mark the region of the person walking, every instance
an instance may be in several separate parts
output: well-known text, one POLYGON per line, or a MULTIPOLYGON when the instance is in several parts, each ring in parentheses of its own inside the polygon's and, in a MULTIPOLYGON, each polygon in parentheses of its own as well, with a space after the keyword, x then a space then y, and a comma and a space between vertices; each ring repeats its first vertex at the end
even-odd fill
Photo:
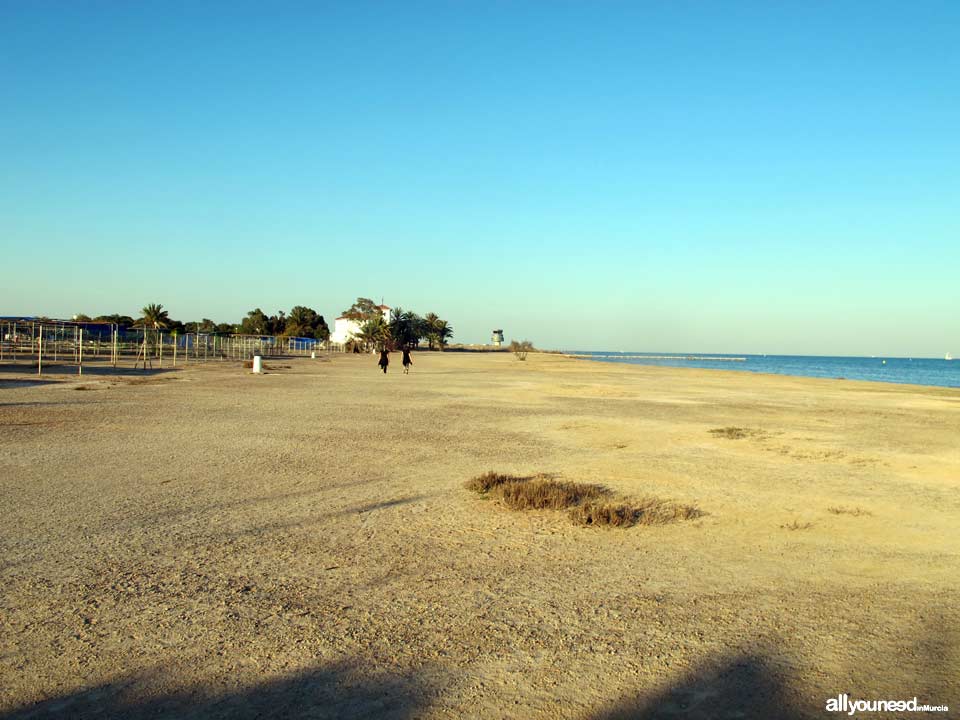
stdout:
POLYGON ((384 374, 386 374, 389 363, 388 350, 384 349, 381 349, 378 364, 381 368, 384 374))
POLYGON ((404 370, 403 369, 404 374, 409 374, 413 362, 411 357, 411 353, 409 348, 404 348, 402 356, 402 363, 404 370))

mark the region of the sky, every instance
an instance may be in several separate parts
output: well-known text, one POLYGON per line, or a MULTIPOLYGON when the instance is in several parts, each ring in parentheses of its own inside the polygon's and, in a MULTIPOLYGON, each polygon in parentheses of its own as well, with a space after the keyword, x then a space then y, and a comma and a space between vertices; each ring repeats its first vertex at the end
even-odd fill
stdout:
POLYGON ((0 315, 136 314, 145 303, 160 302, 179 320, 237 321, 255 306, 271 313, 303 303, 332 320, 360 296, 449 319, 458 342, 487 342, 494 327, 545 348, 685 352, 930 356, 960 352, 960 5, 948 2, 637 2, 241 2, 116 2, 3 0, 0 11, 0 315))

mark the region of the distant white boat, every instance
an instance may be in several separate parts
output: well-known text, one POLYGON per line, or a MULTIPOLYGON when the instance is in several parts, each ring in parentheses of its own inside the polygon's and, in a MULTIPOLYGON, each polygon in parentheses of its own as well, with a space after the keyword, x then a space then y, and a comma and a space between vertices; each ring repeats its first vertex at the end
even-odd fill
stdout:
POLYGON ((953 359, 952 355, 949 352, 945 354, 944 359, 950 361, 948 360, 953 360, 953 359))

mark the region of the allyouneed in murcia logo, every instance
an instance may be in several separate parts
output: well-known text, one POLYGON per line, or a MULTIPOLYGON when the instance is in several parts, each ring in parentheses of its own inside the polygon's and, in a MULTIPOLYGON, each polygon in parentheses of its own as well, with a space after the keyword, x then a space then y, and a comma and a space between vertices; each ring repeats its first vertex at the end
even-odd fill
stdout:
POLYGON ((852 700, 849 695, 844 693, 826 700, 826 711, 831 712, 844 713, 850 716, 860 713, 889 712, 948 712, 948 705, 937 705, 921 704, 916 697, 909 700, 852 700))

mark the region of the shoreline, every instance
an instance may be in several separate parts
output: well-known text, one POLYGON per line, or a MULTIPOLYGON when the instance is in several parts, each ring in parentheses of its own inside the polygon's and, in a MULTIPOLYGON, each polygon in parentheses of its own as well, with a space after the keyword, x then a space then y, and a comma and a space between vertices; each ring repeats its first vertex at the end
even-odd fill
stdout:
MULTIPOLYGON (((746 363, 755 357, 799 357, 816 359, 829 356, 746 356, 742 358, 729 358, 738 361, 727 367, 707 367, 637 362, 618 362, 616 355, 594 357, 588 354, 577 354, 563 353, 563 356, 575 360, 583 360, 611 365, 619 365, 635 367, 655 367, 682 370, 701 370, 709 372, 731 372, 741 374, 766 375, 776 377, 804 378, 808 379, 864 383, 872 383, 920 388, 935 388, 960 391, 960 385, 926 384, 893 379, 859 378, 842 376, 808 375, 749 368, 738 364, 742 362, 746 363)), ((653 360, 667 359, 688 361, 687 356, 664 356, 662 357, 649 357, 653 360)), ((689 361, 694 362, 713 362, 716 358, 698 357, 689 361)), ((629 359, 639 359, 647 357, 638 355, 629 359)), ((905 361, 910 361, 906 358, 890 358, 905 361)), ((850 360, 870 359, 854 357, 850 360)), ((925 360, 938 360, 935 358, 925 358, 925 360)))

